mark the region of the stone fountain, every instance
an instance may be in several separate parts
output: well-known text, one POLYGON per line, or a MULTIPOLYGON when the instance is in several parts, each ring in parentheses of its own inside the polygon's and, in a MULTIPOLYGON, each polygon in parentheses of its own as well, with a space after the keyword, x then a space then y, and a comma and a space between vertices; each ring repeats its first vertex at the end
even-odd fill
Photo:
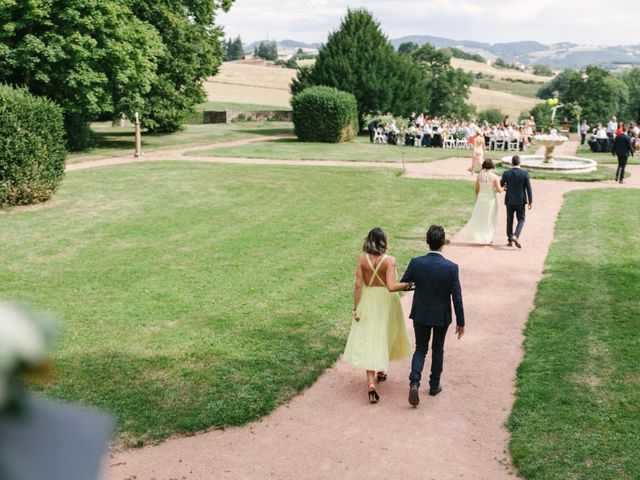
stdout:
MULTIPOLYGON (((567 137, 562 135, 558 135, 557 130, 552 129, 550 134, 544 135, 536 135, 533 137, 534 143, 545 147, 545 151, 544 155, 521 155, 521 165, 526 168, 533 171, 542 171, 558 173, 588 173, 596 170, 597 166, 597 162, 589 159, 571 156, 559 155, 554 155, 554 149, 568 141, 567 137)), ((510 166, 512 157, 502 157, 502 163, 506 166, 510 166)))

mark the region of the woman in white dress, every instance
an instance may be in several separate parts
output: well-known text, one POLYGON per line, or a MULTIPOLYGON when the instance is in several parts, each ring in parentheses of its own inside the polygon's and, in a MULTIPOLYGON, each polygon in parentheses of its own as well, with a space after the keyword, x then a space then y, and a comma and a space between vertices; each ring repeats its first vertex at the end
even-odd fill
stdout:
POLYGON ((472 175, 475 173, 476 167, 481 165, 484 159, 486 148, 484 137, 479 130, 474 137, 472 144, 473 146, 472 161, 470 168, 468 169, 472 175))
POLYGON ((494 166, 491 159, 486 159, 482 164, 482 170, 477 176, 475 188, 476 194, 476 200, 469 223, 467 238, 469 242, 485 245, 492 243, 497 224, 498 216, 498 206, 497 193, 501 193, 504 191, 501 187, 499 177, 493 172, 494 166))

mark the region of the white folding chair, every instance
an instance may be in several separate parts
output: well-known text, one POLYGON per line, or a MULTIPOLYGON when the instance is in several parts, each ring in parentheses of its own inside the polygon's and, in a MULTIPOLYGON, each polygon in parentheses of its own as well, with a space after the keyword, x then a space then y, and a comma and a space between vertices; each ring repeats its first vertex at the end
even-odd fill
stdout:
POLYGON ((382 128, 378 128, 375 130, 374 137, 374 144, 379 143, 379 144, 383 144, 387 143, 386 136, 384 135, 384 131, 382 128))
POLYGON ((443 146, 445 148, 454 148, 456 144, 456 140, 453 135, 449 135, 446 139, 443 146))

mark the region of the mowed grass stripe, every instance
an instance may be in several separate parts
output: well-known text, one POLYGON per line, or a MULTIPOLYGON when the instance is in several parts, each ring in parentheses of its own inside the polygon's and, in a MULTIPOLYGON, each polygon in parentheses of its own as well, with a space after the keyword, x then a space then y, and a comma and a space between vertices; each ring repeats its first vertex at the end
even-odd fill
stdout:
POLYGON ((55 357, 56 373, 42 388, 45 394, 107 409, 118 415, 121 443, 131 446, 213 426, 237 425, 260 418, 304 388, 336 360, 343 348, 350 322, 354 264, 364 236, 374 225, 387 229, 399 266, 424 250, 424 230, 431 223, 441 223, 452 233, 465 223, 473 203, 473 192, 465 182, 413 180, 399 177, 395 171, 225 165, 164 162, 103 168, 69 174, 51 204, 3 213, 0 234, 0 298, 16 298, 50 311, 64 319, 64 330, 55 357))
POLYGON ((547 261, 546 275, 540 284, 536 299, 536 309, 531 315, 525 331, 525 358, 518 371, 517 399, 508 423, 512 433, 511 450, 514 462, 523 477, 530 479, 640 479, 640 363, 637 356, 640 351, 640 223, 631 211, 640 201, 638 190, 595 190, 569 193, 557 223, 556 238, 547 261))

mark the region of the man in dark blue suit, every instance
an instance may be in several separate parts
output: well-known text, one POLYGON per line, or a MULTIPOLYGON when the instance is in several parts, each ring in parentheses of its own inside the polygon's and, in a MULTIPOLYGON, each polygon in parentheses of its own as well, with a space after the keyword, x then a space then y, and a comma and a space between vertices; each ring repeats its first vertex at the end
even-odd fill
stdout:
POLYGON ((505 204, 507 211, 507 229, 508 245, 511 246, 515 243, 518 248, 522 248, 519 240, 525 221, 525 207, 528 203, 528 208, 532 209, 532 191, 530 179, 527 171, 520 168, 521 159, 517 154, 512 157, 512 168, 503 173, 500 183, 503 188, 506 184, 505 204), (513 217, 515 213, 517 220, 517 224, 515 234, 513 230, 513 217))
POLYGON ((410 382, 409 403, 416 407, 419 402, 418 391, 430 339, 432 338, 432 357, 429 395, 434 396, 441 392, 440 379, 443 367, 444 344, 447 330, 452 321, 452 299, 456 317, 456 332, 459 338, 463 335, 465 323, 458 266, 443 257, 442 250, 445 240, 445 232, 441 226, 432 225, 427 232, 427 241, 430 250, 427 255, 412 259, 401 281, 415 283, 415 289, 410 316, 413 321, 416 340, 416 346, 412 361, 412 370, 409 377, 410 382))
POLYGON ((625 174, 625 169, 628 161, 628 157, 634 155, 634 149, 631 138, 629 134, 630 132, 623 133, 620 135, 616 136, 613 142, 612 155, 617 156, 618 162, 618 166, 616 172, 616 181, 622 184, 625 174))

